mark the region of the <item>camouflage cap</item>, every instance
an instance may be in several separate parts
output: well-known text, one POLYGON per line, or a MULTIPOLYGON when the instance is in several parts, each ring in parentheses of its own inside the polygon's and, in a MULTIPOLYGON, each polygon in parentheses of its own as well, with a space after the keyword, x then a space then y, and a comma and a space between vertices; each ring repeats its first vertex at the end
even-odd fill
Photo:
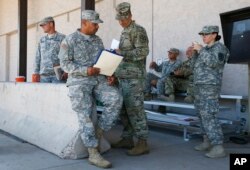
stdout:
POLYGON ((171 48, 167 51, 169 52, 179 54, 179 49, 175 48, 171 48))
POLYGON ((218 33, 219 31, 219 27, 214 25, 208 25, 206 26, 205 26, 201 29, 203 30, 199 32, 200 36, 202 34, 208 34, 216 32, 218 33))
POLYGON ((103 23, 103 21, 99 18, 99 14, 93 10, 85 10, 83 11, 82 12, 81 19, 84 19, 89 21, 93 23, 103 23))
POLYGON ((48 23, 49 22, 54 22, 54 21, 53 17, 49 16, 50 17, 46 17, 39 22, 39 25, 42 26, 48 23))
POLYGON ((124 19, 128 18, 128 17, 131 13, 130 8, 130 4, 127 2, 123 2, 119 4, 118 4, 116 8, 116 18, 117 20, 124 19))

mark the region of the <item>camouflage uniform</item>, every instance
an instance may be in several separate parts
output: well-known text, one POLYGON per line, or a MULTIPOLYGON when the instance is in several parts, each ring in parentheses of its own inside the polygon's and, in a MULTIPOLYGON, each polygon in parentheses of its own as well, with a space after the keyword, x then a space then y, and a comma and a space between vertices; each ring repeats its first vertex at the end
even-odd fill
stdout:
POLYGON ((78 117, 80 132, 82 140, 86 147, 90 148, 94 148, 98 146, 98 140, 95 134, 95 128, 93 123, 91 119, 91 115, 94 111, 94 105, 97 100, 103 103, 104 107, 103 112, 97 122, 98 126, 102 129, 106 131, 110 129, 114 124, 117 118, 121 108, 122 102, 122 98, 119 93, 118 89, 113 86, 109 86, 106 79, 106 76, 101 75, 95 76, 87 76, 87 68, 92 67, 95 63, 99 52, 104 49, 103 42, 98 36, 94 35, 85 35, 78 30, 65 38, 62 43, 59 55, 60 59, 60 64, 63 69, 69 74, 67 82, 67 86, 69 87, 69 96, 71 100, 72 105, 72 109, 77 113, 78 117))
POLYGON ((200 50, 194 65, 194 83, 195 107, 201 120, 201 127, 202 129, 208 137, 212 145, 218 145, 223 143, 223 133, 219 122, 216 116, 219 111, 219 97, 221 89, 222 77, 224 66, 227 61, 229 56, 229 52, 227 48, 222 44, 220 42, 216 41, 212 46, 208 46, 204 47, 200 50))
POLYGON ((124 130, 122 136, 123 138, 135 136, 141 139, 148 139, 148 131, 147 120, 146 115, 144 109, 144 93, 143 95, 145 73, 146 73, 145 69, 146 57, 149 53, 148 40, 147 34, 144 28, 132 21, 132 22, 128 27, 123 29, 120 39, 120 43, 119 48, 121 51, 121 55, 124 56, 124 59, 116 70, 115 75, 119 81, 119 88, 123 96, 124 101, 121 116, 122 121, 124 126, 124 130))
POLYGON ((181 65, 181 61, 179 60, 174 61, 174 62, 169 60, 164 62, 161 65, 156 68, 156 71, 160 72, 161 70, 162 76, 160 79, 158 79, 156 87, 157 89, 157 94, 160 95, 158 94, 163 94, 164 96, 165 92, 165 84, 166 80, 169 76, 171 72, 172 72, 181 65))
POLYGON ((165 94, 169 95, 174 94, 176 89, 182 91, 187 91, 187 95, 189 96, 193 96, 193 71, 194 59, 193 57, 183 62, 176 70, 177 70, 180 72, 181 76, 178 76, 172 75, 167 78, 165 84, 165 94))
POLYGON ((56 32, 56 33, 50 36, 50 35, 43 36, 40 40, 38 44, 38 47, 36 53, 34 68, 34 73, 36 74, 40 74, 41 77, 40 82, 49 82, 56 83, 60 82, 56 77, 53 66, 59 65, 60 61, 59 62, 58 54, 60 49, 60 45, 62 41, 65 37, 65 35, 58 32, 56 32))

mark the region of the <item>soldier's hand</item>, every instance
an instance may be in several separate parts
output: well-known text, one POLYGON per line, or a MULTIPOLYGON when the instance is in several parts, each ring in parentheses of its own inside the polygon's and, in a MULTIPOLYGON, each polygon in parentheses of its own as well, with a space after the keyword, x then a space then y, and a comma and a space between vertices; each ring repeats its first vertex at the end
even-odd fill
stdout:
POLYGON ((181 71, 180 70, 176 70, 175 72, 174 70, 174 75, 179 76, 181 75, 181 71))
POLYGON ((67 80, 68 76, 68 73, 64 72, 62 76, 62 80, 67 80))
POLYGON ((192 46, 194 51, 195 49, 198 53, 202 47, 203 46, 197 43, 193 43, 192 46))
POLYGON ((90 76, 95 76, 99 74, 100 72, 100 68, 94 67, 88 67, 87 71, 87 75, 90 76))
POLYGON ((157 66, 156 62, 151 62, 149 68, 151 69, 155 69, 157 66))
POLYGON ((117 78, 114 76, 108 76, 107 79, 109 85, 112 86, 116 84, 117 82, 117 78))
POLYGON ((40 82, 40 74, 32 74, 32 82, 40 82))
POLYGON ((115 53, 120 55, 121 54, 121 50, 119 49, 115 49, 115 53))

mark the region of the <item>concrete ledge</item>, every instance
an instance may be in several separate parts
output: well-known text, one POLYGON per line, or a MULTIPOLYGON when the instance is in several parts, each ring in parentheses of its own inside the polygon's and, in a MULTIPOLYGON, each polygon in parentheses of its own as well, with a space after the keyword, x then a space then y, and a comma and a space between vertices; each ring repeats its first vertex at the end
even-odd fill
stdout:
MULTIPOLYGON (((79 136, 79 128, 76 114, 74 112, 71 108, 71 104, 68 95, 68 90, 65 84, 28 83, 10 83, 0 82, 0 129, 1 129, 7 132, 39 147, 55 154, 62 158, 68 158, 73 159, 82 158, 88 156, 87 152, 79 136)), ((101 148, 102 152, 107 151, 110 147, 109 143, 104 138, 101 142, 101 148)))

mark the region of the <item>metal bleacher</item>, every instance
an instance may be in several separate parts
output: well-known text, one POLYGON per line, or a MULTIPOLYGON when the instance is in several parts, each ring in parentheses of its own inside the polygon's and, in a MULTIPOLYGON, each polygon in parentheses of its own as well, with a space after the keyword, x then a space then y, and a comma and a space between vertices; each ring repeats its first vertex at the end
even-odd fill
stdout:
MULTIPOLYGON (((183 129, 183 138, 185 141, 189 141, 190 135, 188 131, 189 128, 196 128, 198 131, 195 133, 199 133, 199 127, 200 123, 198 118, 195 113, 195 109, 194 104, 190 104, 179 102, 170 102, 155 100, 152 100, 148 101, 144 101, 145 111, 147 114, 148 121, 150 124, 162 126, 166 127, 170 125, 172 125, 180 127, 183 129), (176 108, 183 109, 183 111, 190 110, 195 114, 192 114, 192 115, 180 113, 172 113, 174 112, 169 113, 167 112, 163 114, 156 111, 152 109, 147 109, 149 108, 145 106, 164 106, 170 108, 176 108)), ((234 95, 221 95, 220 98, 223 99, 235 100, 235 113, 238 120, 239 117, 241 104, 241 100, 246 99, 246 97, 234 95)), ((227 119, 219 119, 221 124, 231 124, 235 123, 231 120, 227 119)), ((226 106, 220 106, 220 111, 227 111, 231 110, 231 108, 226 106)), ((102 106, 97 106, 97 111, 102 112, 103 110, 102 106)))

